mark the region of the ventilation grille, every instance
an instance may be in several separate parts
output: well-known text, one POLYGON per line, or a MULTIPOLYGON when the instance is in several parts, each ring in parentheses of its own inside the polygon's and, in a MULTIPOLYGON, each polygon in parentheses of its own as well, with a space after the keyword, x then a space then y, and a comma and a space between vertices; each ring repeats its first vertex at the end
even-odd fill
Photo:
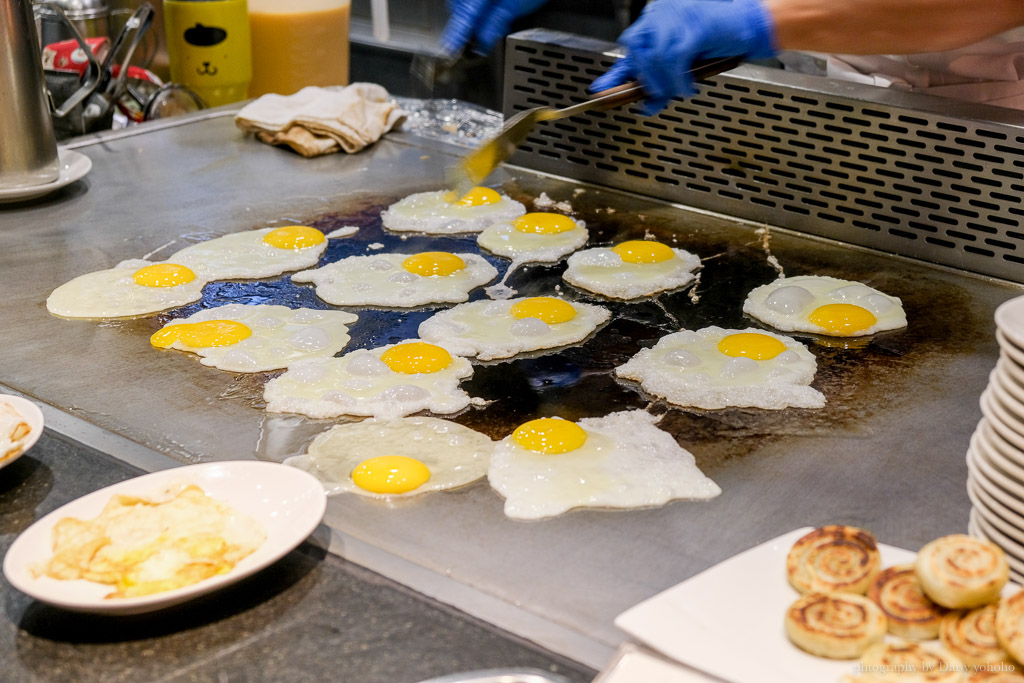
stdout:
MULTIPOLYGON (((634 107, 586 114, 538 125, 512 159, 521 166, 983 274, 1024 283, 1024 132, 1022 112, 832 81, 749 64, 703 83, 696 97, 676 101, 657 117, 643 118, 634 107)), ((586 87, 615 61, 610 44, 537 29, 513 35, 507 45, 504 102, 505 116, 536 106, 567 106, 587 98, 586 87)))

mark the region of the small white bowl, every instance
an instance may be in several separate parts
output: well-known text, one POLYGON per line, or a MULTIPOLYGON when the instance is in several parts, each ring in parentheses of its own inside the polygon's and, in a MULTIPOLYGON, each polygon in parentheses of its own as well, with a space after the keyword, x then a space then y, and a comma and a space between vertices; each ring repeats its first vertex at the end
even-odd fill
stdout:
POLYGON ((20 450, 0 459, 0 468, 10 464, 30 449, 39 439, 43 431, 44 420, 42 412, 36 404, 24 398, 6 394, 0 394, 0 402, 5 403, 16 411, 30 427, 30 432, 23 441, 20 450))
POLYGON ((988 452, 996 451, 1006 458, 1020 463, 1024 467, 1024 450, 1018 448, 997 433, 988 419, 983 417, 978 426, 976 431, 979 435, 981 441, 987 448, 988 452))
POLYGON ((322 520, 326 507, 326 495, 322 484, 310 474, 296 468, 264 461, 227 461, 185 466, 148 474, 95 491, 65 505, 37 521, 15 539, 4 558, 3 571, 10 584, 22 592, 42 602, 73 611, 123 615, 149 612, 181 603, 238 581, 277 561, 309 536, 322 520), (91 519, 98 516, 109 500, 116 494, 148 496, 178 482, 195 484, 210 496, 253 518, 265 528, 267 537, 263 544, 229 571, 188 586, 150 595, 125 598, 105 598, 113 587, 84 580, 61 580, 36 575, 33 569, 51 558, 53 528, 59 520, 68 517, 91 519))
POLYGON ((1017 398, 1003 386, 1002 382, 997 381, 989 383, 988 390, 996 401, 1013 416, 1017 418, 1022 424, 1024 428, 1024 403, 1017 398))
POLYGON ((1000 348, 1002 352, 1019 365, 1024 366, 1024 348, 1013 342, 1002 330, 997 329, 995 335, 1000 348))
POLYGON ((1003 331, 1006 336, 1024 350, 1024 296, 1018 296, 1003 303, 996 309, 994 317, 997 328, 1003 331))

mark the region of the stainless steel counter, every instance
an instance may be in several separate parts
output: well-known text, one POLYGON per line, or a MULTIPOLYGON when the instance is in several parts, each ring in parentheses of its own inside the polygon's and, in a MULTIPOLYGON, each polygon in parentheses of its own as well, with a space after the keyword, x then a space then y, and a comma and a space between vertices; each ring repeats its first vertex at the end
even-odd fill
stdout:
MULTIPOLYGON (((860 280, 904 299, 910 327, 843 349, 812 343, 828 405, 822 410, 684 412, 656 403, 651 407, 724 491, 717 500, 636 511, 577 511, 549 521, 522 524, 503 517, 501 498, 482 481, 461 491, 386 505, 348 495, 331 499, 327 516, 337 553, 598 669, 624 636, 611 624, 618 612, 756 543, 799 526, 838 522, 866 527, 887 543, 914 549, 936 536, 967 529, 964 453, 980 411, 976 403, 997 356, 991 313, 1000 302, 1022 293, 1019 286, 776 230, 765 240, 756 225, 511 167, 498 179, 503 189, 528 202, 542 193, 571 204, 592 229, 592 243, 648 233, 699 254, 705 262, 698 288, 639 304, 613 304, 614 321, 584 346, 536 359, 478 367, 466 390, 493 401, 454 418, 498 438, 532 416, 554 414, 576 418, 650 404, 647 398, 611 378, 611 368, 662 334, 681 327, 749 325, 739 310, 748 288, 775 278, 769 252, 790 274, 819 273, 860 280)), ((181 125, 79 145, 95 164, 88 177, 40 203, 0 206, 0 384, 48 404, 49 425, 145 468, 218 459, 287 457, 330 423, 266 414, 259 403, 265 375, 247 377, 211 370, 185 354, 155 351, 147 341, 164 316, 129 322, 84 322, 51 318, 42 303, 53 288, 77 275, 157 251, 156 258, 196 239, 297 220, 324 226, 361 225, 358 235, 332 243, 325 259, 365 252, 373 241, 398 250, 475 249, 473 237, 434 240, 384 234, 375 217, 382 206, 412 192, 442 187, 445 167, 461 149, 397 133, 357 155, 307 159, 245 139, 224 116, 180 121, 181 125)), ((374 346, 409 336, 432 309, 402 313, 366 312, 353 329, 353 347, 374 346)), ((257 283, 208 286, 205 303, 236 297, 325 306, 309 291, 278 278, 257 283)), ((561 267, 524 269, 510 283, 524 293, 550 292, 558 284, 561 267)))

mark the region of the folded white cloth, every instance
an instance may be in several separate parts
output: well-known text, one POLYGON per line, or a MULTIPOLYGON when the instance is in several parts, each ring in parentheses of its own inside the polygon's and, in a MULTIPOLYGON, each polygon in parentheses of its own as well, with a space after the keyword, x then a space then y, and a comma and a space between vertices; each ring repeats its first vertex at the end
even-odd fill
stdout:
POLYGON ((245 132, 253 132, 259 140, 274 145, 287 145, 304 156, 311 157, 343 150, 348 153, 356 152, 373 143, 400 122, 405 114, 382 86, 371 83, 354 83, 339 90, 309 86, 290 96, 272 94, 264 95, 241 109, 235 117, 236 126, 245 132))

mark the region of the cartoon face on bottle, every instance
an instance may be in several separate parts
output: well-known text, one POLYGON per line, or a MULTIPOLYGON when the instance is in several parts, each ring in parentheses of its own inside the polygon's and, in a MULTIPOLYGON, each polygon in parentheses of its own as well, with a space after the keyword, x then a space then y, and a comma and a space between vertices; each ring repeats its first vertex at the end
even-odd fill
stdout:
POLYGON ((245 99, 252 75, 250 34, 246 4, 243 0, 211 0, 200 2, 184 0, 168 0, 164 3, 165 19, 172 80, 187 85, 198 93, 210 107, 245 99))

